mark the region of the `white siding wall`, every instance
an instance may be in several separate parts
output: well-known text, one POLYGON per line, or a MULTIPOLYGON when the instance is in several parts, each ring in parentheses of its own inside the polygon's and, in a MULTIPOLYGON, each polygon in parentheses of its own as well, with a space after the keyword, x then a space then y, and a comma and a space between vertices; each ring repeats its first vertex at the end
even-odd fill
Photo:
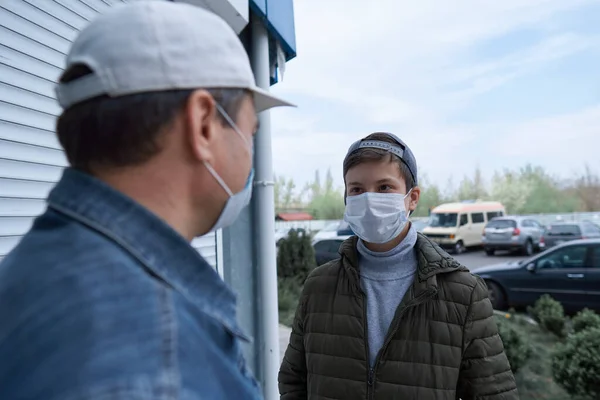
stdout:
MULTIPOLYGON (((45 197, 61 176, 62 170, 67 164, 54 133, 56 116, 61 112, 54 97, 54 85, 62 70, 65 56, 78 31, 96 16, 115 4, 121 4, 122 0, 1 0, 0 5, 0 260, 15 246, 30 227, 34 218, 45 210, 45 197)), ((214 234, 194 240, 193 245, 212 265, 216 266, 216 240, 214 234)))

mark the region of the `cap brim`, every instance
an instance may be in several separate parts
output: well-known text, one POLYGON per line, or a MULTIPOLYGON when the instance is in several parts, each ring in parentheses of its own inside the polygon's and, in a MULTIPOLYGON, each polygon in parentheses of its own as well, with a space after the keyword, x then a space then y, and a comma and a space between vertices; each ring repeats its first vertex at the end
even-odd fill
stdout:
POLYGON ((268 91, 258 87, 254 87, 249 89, 253 94, 255 107, 257 112, 264 111, 276 107, 296 107, 296 105, 273 95, 268 91))

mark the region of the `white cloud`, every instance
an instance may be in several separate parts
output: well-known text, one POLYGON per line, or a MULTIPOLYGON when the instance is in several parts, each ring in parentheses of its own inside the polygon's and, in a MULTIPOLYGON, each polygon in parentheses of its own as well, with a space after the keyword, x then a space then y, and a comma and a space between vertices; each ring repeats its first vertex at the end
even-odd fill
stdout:
POLYGON ((354 91, 354 86, 377 92, 398 84, 419 85, 429 80, 430 72, 443 70, 452 60, 448 56, 456 56, 463 50, 478 42, 524 27, 530 27, 559 12, 570 9, 595 0, 510 0, 499 2, 482 2, 478 0, 467 0, 447 2, 432 0, 417 2, 399 2, 395 0, 375 0, 368 2, 353 0, 331 0, 326 2, 305 0, 295 3, 297 37, 299 56, 288 67, 288 77, 281 87, 293 91, 343 99, 346 93, 354 91), (412 75, 421 75, 417 82, 412 80, 412 75))
POLYGON ((456 93, 451 93, 449 97, 452 104, 462 101, 468 101, 478 95, 491 90, 513 79, 534 71, 542 65, 557 59, 563 58, 599 45, 600 37, 594 36, 589 37, 571 33, 565 33, 550 37, 535 45, 523 50, 515 52, 497 60, 482 62, 465 68, 461 68, 451 72, 447 80, 449 83, 470 82, 470 88, 456 93))
POLYGON ((313 179, 315 171, 319 170, 322 174, 330 168, 337 185, 342 185, 342 164, 345 153, 352 142, 361 136, 360 134, 349 134, 345 132, 320 132, 309 132, 302 135, 282 135, 273 137, 273 158, 275 173, 293 178, 298 187, 303 187, 305 183, 313 179))
POLYGON ((582 164, 588 160, 598 164, 600 160, 600 104, 576 112, 538 119, 514 126, 501 135, 497 135, 497 139, 493 146, 500 157, 506 157, 521 158, 538 162, 550 166, 554 171, 561 170, 565 164, 572 165, 578 163, 582 164), (525 137, 527 142, 522 142, 525 137))
MULTIPOLYGON (((596 170, 600 170, 600 104, 577 112, 558 115, 510 125, 496 126, 490 125, 468 126, 449 128, 442 132, 420 131, 407 136, 406 140, 415 154, 421 173, 426 173, 430 180, 444 186, 449 176, 453 176, 456 184, 477 165, 481 166, 484 174, 491 178, 492 171, 502 168, 518 168, 528 163, 545 166, 550 173, 567 178, 576 170, 580 170, 586 163, 596 170), (487 132, 495 139, 483 142, 482 132, 487 132)), ((292 177, 300 187, 313 178, 315 170, 325 171, 331 169, 337 184, 342 186, 342 162, 348 147, 357 139, 364 136, 364 132, 337 132, 311 131, 303 134, 274 136, 273 141, 274 164, 277 173, 292 177)))
MULTIPOLYGON (((481 137, 492 133, 524 143, 540 140, 544 129, 556 136, 570 123, 583 120, 600 127, 599 120, 576 113, 550 119, 509 126, 503 123, 477 125, 448 121, 457 110, 466 108, 480 96, 516 78, 533 73, 549 63, 598 46, 598 37, 559 29, 552 21, 567 12, 596 2, 593 0, 509 0, 497 2, 475 0, 403 2, 392 0, 375 0, 368 2, 353 0, 303 0, 295 3, 298 57, 286 67, 285 81, 273 87, 273 91, 284 96, 298 96, 339 105, 346 108, 349 116, 362 118, 371 131, 384 130, 398 132, 412 148, 422 169, 434 180, 443 184, 451 171, 459 171, 457 179, 478 164, 495 168, 503 162, 498 157, 513 157, 506 139, 491 140, 481 137), (543 38, 532 45, 510 49, 504 54, 482 60, 474 51, 475 46, 481 46, 486 40, 525 29, 539 31, 543 38)), ((273 111, 274 165, 277 173, 290 176, 301 182, 311 179, 315 169, 330 169, 341 184, 341 163, 348 145, 367 133, 340 119, 331 121, 328 108, 309 112, 300 110, 273 111)), ((597 142, 590 127, 577 133, 586 140, 597 142)), ((539 151, 554 154, 547 137, 539 151)), ((548 157, 535 155, 532 160, 552 162, 548 157)), ((530 160, 526 151, 518 157, 523 157, 521 164, 530 160)), ((581 154, 589 156, 589 148, 581 154)))

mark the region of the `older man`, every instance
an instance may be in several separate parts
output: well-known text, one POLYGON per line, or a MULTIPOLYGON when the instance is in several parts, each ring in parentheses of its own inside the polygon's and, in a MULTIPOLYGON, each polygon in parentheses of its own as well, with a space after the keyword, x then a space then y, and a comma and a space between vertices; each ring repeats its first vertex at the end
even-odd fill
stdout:
POLYGON ((236 323, 234 294, 189 243, 194 238, 231 224, 250 200, 252 188, 252 139, 257 127, 256 111, 287 104, 256 87, 247 55, 237 36, 222 19, 197 7, 167 2, 145 1, 119 7, 93 21, 76 39, 67 57, 67 67, 57 86, 57 99, 64 110, 57 123, 57 134, 71 166, 48 197, 48 209, 0 266, 0 399, 260 399, 259 387, 247 371, 238 345, 246 338, 236 323))

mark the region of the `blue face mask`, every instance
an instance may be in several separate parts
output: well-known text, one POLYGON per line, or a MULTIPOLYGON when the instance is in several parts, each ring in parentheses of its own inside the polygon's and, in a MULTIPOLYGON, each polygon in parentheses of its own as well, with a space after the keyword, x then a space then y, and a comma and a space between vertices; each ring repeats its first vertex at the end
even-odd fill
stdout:
MULTIPOLYGON (((254 168, 251 169, 244 188, 239 193, 233 193, 229 187, 214 169, 211 165, 205 162, 205 166, 207 169, 229 196, 223 209, 217 221, 210 231, 212 232, 227 227, 233 224, 243 209, 249 205, 252 195, 254 176, 254 168)), ((248 142, 238 127, 220 105, 216 104, 217 109, 232 128, 242 140, 250 153, 250 156, 253 157, 253 145, 248 142)))

